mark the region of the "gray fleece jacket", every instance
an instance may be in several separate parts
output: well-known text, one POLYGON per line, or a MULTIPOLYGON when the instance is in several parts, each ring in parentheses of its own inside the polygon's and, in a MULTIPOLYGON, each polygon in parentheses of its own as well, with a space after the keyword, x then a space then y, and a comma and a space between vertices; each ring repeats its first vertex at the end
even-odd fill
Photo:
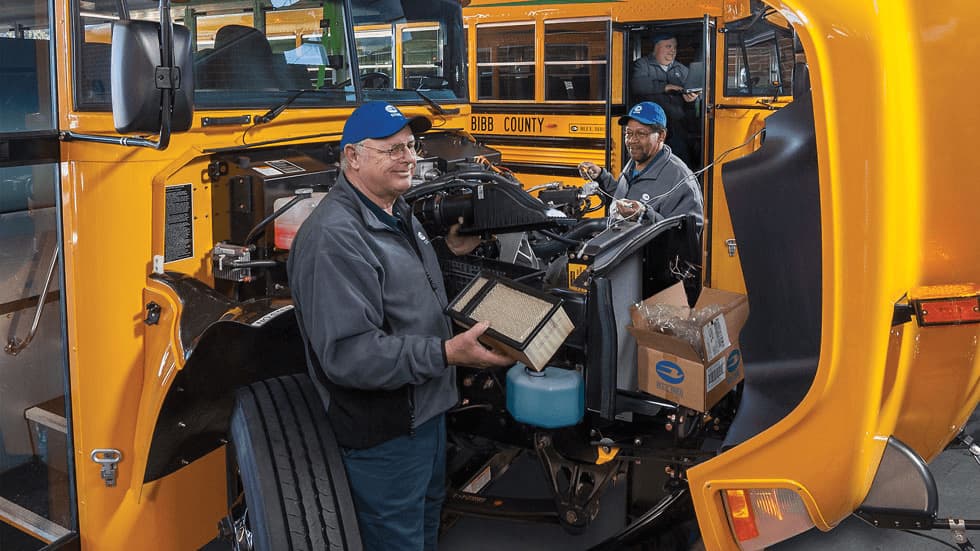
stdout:
POLYGON ((635 163, 631 158, 617 180, 604 168, 597 181, 605 192, 617 199, 628 199, 642 202, 647 205, 646 216, 654 222, 667 218, 679 215, 691 214, 695 215, 699 229, 703 228, 704 210, 702 192, 698 181, 689 168, 680 159, 673 155, 669 146, 663 144, 662 149, 648 166, 640 174, 633 176, 633 170, 635 163))
MULTIPOLYGON (((388 439, 392 430, 396 433, 415 428, 453 406, 458 401, 454 367, 446 366, 443 341, 452 337, 451 321, 444 313, 447 301, 437 258, 427 236, 403 199, 399 198, 392 210, 411 226, 413 244, 405 234, 386 225, 363 203, 343 174, 296 234, 288 263, 290 285, 304 336, 330 384, 317 381, 329 411, 338 405, 347 413, 342 417, 352 434, 369 433, 348 447, 366 447, 375 443, 372 435, 388 439), (336 397, 330 398, 325 388, 334 385, 336 397)), ((320 374, 310 373, 316 381, 320 374)))

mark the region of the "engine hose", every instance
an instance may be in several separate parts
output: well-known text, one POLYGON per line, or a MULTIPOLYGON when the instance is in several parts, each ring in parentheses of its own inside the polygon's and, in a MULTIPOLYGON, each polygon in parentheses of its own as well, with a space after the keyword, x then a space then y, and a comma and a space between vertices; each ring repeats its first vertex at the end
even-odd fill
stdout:
POLYGON ((579 245, 583 236, 605 229, 607 223, 606 219, 590 219, 580 223, 563 235, 559 235, 549 231, 541 230, 540 233, 549 237, 549 241, 532 245, 532 249, 539 258, 551 258, 567 251, 569 247, 579 245))
POLYGON ((605 205, 601 200, 596 206, 587 208, 582 211, 582 214, 588 214, 599 210, 605 207, 605 205))
POLYGON ((308 192, 297 192, 294 197, 282 207, 277 210, 262 220, 254 227, 250 231, 247 235, 243 245, 247 247, 253 244, 256 239, 264 232, 266 226, 278 217, 284 213, 301 200, 312 196, 312 189, 308 192))
POLYGON ((250 260, 248 261, 241 260, 237 261, 232 261, 227 263, 234 268, 274 268, 279 266, 280 262, 273 260, 250 260))
POLYGON ((538 232, 553 240, 558 241, 570 246, 575 246, 579 244, 579 241, 573 239, 547 230, 542 229, 538 232))

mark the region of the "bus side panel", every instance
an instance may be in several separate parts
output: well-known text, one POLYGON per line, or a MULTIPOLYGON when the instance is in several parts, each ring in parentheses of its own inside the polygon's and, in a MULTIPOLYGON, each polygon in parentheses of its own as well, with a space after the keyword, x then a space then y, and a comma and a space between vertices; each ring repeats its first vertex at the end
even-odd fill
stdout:
POLYGON ((131 484, 138 408, 143 382, 143 292, 151 261, 151 228, 155 219, 148 176, 162 169, 168 160, 141 162, 131 159, 142 152, 76 143, 63 145, 63 157, 74 160, 63 163, 64 230, 69 349, 79 504, 79 525, 84 547, 94 549, 146 548, 179 550, 198 547, 214 537, 216 522, 225 509, 223 452, 218 452, 165 479, 144 487, 131 484), (89 454, 96 448, 113 448, 122 451, 117 486, 107 487, 89 454))
MULTIPOLYGON (((705 208, 710 208, 707 218, 706 236, 710 235, 710 242, 706 243, 710 267, 710 275, 705 284, 709 287, 741 293, 746 293, 738 251, 736 237, 733 232, 731 218, 722 180, 722 164, 753 152, 762 141, 757 137, 745 146, 734 151, 721 162, 712 167, 711 190, 706 190, 706 194, 711 196, 705 208), (732 241, 736 242, 733 250, 729 246, 732 241)), ((714 151, 716 156, 731 148, 743 143, 751 136, 763 128, 765 119, 772 111, 731 108, 714 110, 714 151)))
MULTIPOLYGON (((920 285, 972 282, 980 284, 980 250, 977 246, 978 218, 969 213, 980 201, 980 187, 965 169, 970 163, 976 143, 980 143, 980 115, 977 110, 962 105, 963 92, 980 85, 980 75, 966 67, 980 56, 980 40, 973 31, 978 23, 975 5, 967 0, 943 3, 943 10, 932 10, 926 5, 910 2, 908 15, 911 45, 887 33, 883 38, 892 41, 885 50, 920 55, 917 65, 921 98, 911 111, 918 112, 918 121, 903 119, 910 106, 893 105, 893 117, 913 133, 898 132, 892 137, 897 148, 913 140, 923 148, 920 173, 907 175, 896 170, 895 178, 904 181, 912 177, 919 187, 914 195, 893 194, 893 208, 918 223, 915 229, 922 234, 918 246, 900 240, 891 253, 900 258, 921 255, 920 285), (957 86, 941 86, 951 75, 957 75, 957 86), (934 32, 951 21, 956 22, 949 32, 934 32)), ((907 329, 904 349, 909 363, 908 384, 903 387, 895 434, 928 460, 940 453, 948 440, 962 428, 980 398, 980 355, 975 347, 980 328, 977 324, 958 327, 907 329)))
POLYGON ((895 303, 916 286, 975 282, 980 271, 976 217, 958 214, 980 200, 980 187, 962 184, 962 168, 980 123, 980 113, 969 109, 947 112, 954 93, 934 84, 939 75, 963 68, 980 47, 980 38, 973 31, 980 16, 966 2, 945 6, 942 15, 912 8, 910 1, 876 5, 845 0, 801 0, 785 4, 774 2, 799 33, 811 71, 819 171, 823 278, 822 337, 819 367, 809 393, 794 411, 766 431, 687 472, 707 549, 737 549, 718 492, 724 487, 786 487, 800 494, 817 529, 828 530, 845 518, 866 498, 889 435, 910 439, 914 451, 928 459, 941 449, 978 402, 977 325, 918 328, 913 322, 903 327, 904 337, 897 340, 891 327, 895 303), (918 56, 942 50, 947 61, 932 67, 918 56), (854 82, 863 83, 860 95, 854 92, 854 82))

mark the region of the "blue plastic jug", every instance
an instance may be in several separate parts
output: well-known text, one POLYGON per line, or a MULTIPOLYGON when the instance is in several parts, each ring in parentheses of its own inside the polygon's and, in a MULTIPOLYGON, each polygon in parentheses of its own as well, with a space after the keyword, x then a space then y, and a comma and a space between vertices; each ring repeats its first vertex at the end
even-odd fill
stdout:
POLYGON ((584 383, 581 375, 576 371, 549 366, 540 372, 533 371, 520 362, 507 372, 507 409, 514 418, 523 423, 544 428, 559 428, 577 424, 584 416, 584 383))

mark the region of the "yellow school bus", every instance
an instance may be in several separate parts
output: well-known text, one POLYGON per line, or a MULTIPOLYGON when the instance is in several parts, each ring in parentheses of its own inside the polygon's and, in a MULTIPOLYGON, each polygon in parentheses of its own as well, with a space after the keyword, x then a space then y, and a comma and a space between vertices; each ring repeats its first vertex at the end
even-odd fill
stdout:
POLYGON ((195 549, 218 536, 217 521, 228 513, 224 435, 201 446, 204 417, 187 410, 172 422, 199 442, 179 452, 163 443, 167 459, 155 460, 168 391, 194 351, 202 352, 201 330, 216 317, 194 330, 180 322, 182 308, 197 309, 155 277, 179 273, 223 292, 250 294, 248 276, 223 279, 211 262, 216 239, 241 243, 277 197, 261 192, 279 174, 281 196, 292 197, 297 175, 305 188, 322 189, 333 167, 342 126, 351 109, 370 98, 391 101, 410 113, 426 113, 444 127, 462 127, 466 98, 459 3, 376 7, 367 2, 236 1, 161 3, 153 1, 63 1, 6 2, 0 8, 0 71, 6 84, 0 102, 0 236, 4 353, 0 354, 0 549, 38 549, 47 545, 92 549, 195 549), (140 65, 149 54, 151 74, 161 64, 157 37, 162 12, 173 22, 176 69, 159 69, 167 86, 156 88, 153 75, 111 75, 118 64, 140 65), (119 101, 132 107, 153 97, 145 119, 137 107, 120 116, 119 101), (164 89, 175 98, 175 107, 160 107, 164 89), (118 32, 126 25, 132 42, 120 44, 118 32), (145 38, 151 46, 146 54, 138 43, 145 38), (173 116, 164 124, 160 111, 173 116))
MULTIPOLYGON (((976 529, 977 521, 939 518, 936 487, 926 465, 957 437, 980 399, 980 253, 976 218, 964 212, 980 200, 980 188, 963 182, 962 167, 980 130, 980 114, 958 106, 962 88, 937 85, 972 62, 980 17, 971 3, 861 0, 606 2, 346 0, 227 0, 187 1, 32 0, 0 5, 0 322, 0 549, 196 549, 220 538, 235 549, 361 549, 360 537, 342 460, 308 366, 284 267, 295 228, 337 180, 340 133, 350 111, 369 100, 384 100, 435 123, 419 140, 413 188, 404 196, 435 242, 462 216, 462 230, 487 238, 473 254, 458 258, 439 251, 450 299, 469 287, 504 282, 563 309, 575 328, 548 362, 576 392, 538 395, 544 413, 578 408, 578 417, 555 422, 518 413, 509 402, 511 371, 457 368, 460 404, 447 414, 451 440, 445 519, 464 514, 546 521, 575 534, 589 529, 618 479, 630 485, 622 525, 597 547, 661 546, 692 524, 708 550, 758 550, 811 529, 830 530, 853 513, 888 529, 976 529), (584 159, 615 169, 623 162, 617 119, 632 102, 628 70, 663 32, 678 37, 680 60, 705 71, 700 102, 693 102, 691 123, 708 206, 705 236, 684 217, 649 223, 588 218, 582 190, 561 188, 567 201, 545 203, 523 190, 554 178, 579 185, 574 167, 584 159), (640 350, 629 331, 631 306, 680 282, 693 300, 702 285, 746 293, 749 315, 741 334, 714 335, 730 349, 698 376, 732 390, 705 407, 685 405, 639 383, 640 350), (537 458, 553 495, 547 500, 494 496, 494 483, 522 453, 537 458)), ((685 373, 669 361, 646 375, 678 389, 685 373)))
MULTIPOLYGON (((689 79, 701 90, 697 100, 684 106, 683 119, 674 124, 668 116, 668 146, 696 172, 724 153, 729 161, 755 149, 764 118, 790 101, 795 63, 806 59, 802 50, 794 51, 792 28, 778 14, 753 22, 750 28, 725 27, 724 23, 745 18, 737 3, 711 2, 679 2, 644 4, 636 2, 501 2, 494 0, 474 0, 463 10, 469 47, 469 87, 472 110, 470 130, 478 140, 502 151, 503 164, 515 171, 524 183, 533 187, 555 181, 568 185, 582 185, 577 165, 586 160, 618 172, 626 161, 619 127, 613 122, 639 101, 658 98, 643 95, 636 87, 634 65, 652 57, 655 36, 674 37, 677 42, 676 61, 683 64, 689 79)), ((714 250, 733 248, 734 240, 717 165, 699 177, 704 190, 708 222, 704 236, 714 250)), ((706 256, 703 274, 706 285, 744 292, 736 248, 730 256, 706 256)))

